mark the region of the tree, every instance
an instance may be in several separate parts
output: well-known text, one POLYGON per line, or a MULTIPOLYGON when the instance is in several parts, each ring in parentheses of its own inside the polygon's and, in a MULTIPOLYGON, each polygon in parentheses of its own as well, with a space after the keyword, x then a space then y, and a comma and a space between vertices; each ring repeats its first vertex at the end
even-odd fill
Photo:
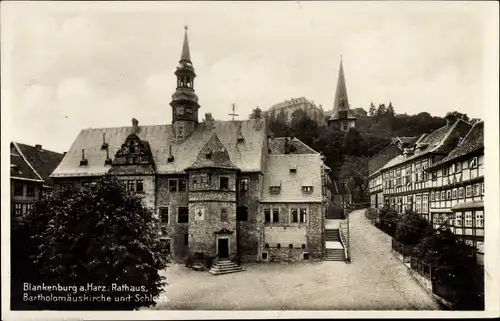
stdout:
POLYGON ((454 112, 448 112, 445 117, 446 118, 450 117, 451 118, 456 120, 457 119, 461 119, 468 122, 469 120, 469 116, 468 118, 467 114, 461 113, 457 111, 452 111, 454 112))
POLYGON ((376 114, 377 109, 376 108, 374 104, 373 103, 373 102, 370 103, 369 114, 371 116, 375 116, 376 114))
MULTIPOLYGON (((159 223, 150 209, 145 207, 138 196, 124 191, 118 181, 111 177, 102 177, 95 186, 79 189, 71 186, 63 188, 60 192, 37 203, 32 214, 27 217, 26 226, 31 236, 32 248, 31 259, 38 272, 37 283, 54 284, 77 286, 77 295, 101 296, 111 297, 111 302, 48 302, 46 308, 79 310, 136 309, 143 306, 150 306, 155 304, 153 300, 137 300, 137 296, 152 298, 156 297, 161 293, 164 281, 158 272, 166 267, 167 261, 162 253, 158 230, 159 223), (86 291, 88 284, 106 287, 107 291, 86 291), (123 291, 112 288, 112 284, 129 287, 123 291), (129 301, 115 302, 120 299, 125 300, 131 294, 129 301)), ((66 290, 53 295, 68 295, 66 290)))
POLYGON ((381 228, 387 233, 392 236, 394 235, 399 218, 398 214, 390 207, 387 204, 380 210, 378 220, 381 228))
POLYGON ((425 219, 419 215, 412 211, 408 211, 401 215, 396 228, 395 235, 395 239, 400 242, 407 245, 416 245, 425 237, 431 234, 433 229, 431 224, 425 219))
POLYGON ((249 115, 249 119, 258 119, 262 118, 263 114, 261 109, 259 107, 255 107, 257 108, 254 108, 251 114, 249 115))
POLYGON ((386 114, 390 117, 394 117, 395 115, 395 111, 393 105, 392 107, 392 102, 390 102, 386 110, 386 114))
POLYGON ((386 113, 386 108, 385 104, 379 104, 376 114, 376 116, 384 116, 386 113))

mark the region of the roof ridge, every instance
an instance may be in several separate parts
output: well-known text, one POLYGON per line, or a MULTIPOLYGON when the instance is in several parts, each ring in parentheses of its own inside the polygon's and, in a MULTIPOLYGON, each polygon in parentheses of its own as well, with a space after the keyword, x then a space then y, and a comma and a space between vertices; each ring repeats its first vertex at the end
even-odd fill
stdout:
MULTIPOLYGON (((53 151, 54 150, 43 149, 43 152, 48 152, 62 155, 64 153, 53 151)), ((13 143, 20 145, 28 146, 28 147, 32 148, 36 148, 36 146, 29 145, 24 143, 14 142, 13 143)))
POLYGON ((42 181, 44 181, 42 177, 40 175, 34 168, 27 160, 27 159, 24 155, 16 142, 13 142, 14 145, 16 149, 19 153, 23 159, 33 171, 42 181))

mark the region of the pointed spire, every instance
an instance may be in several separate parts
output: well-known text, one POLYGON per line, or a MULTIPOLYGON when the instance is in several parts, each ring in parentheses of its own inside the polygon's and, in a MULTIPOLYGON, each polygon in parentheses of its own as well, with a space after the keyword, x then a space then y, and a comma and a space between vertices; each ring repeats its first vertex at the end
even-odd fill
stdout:
POLYGON ((183 46, 182 50, 181 59, 180 61, 182 62, 186 61, 187 62, 191 62, 189 45, 187 32, 188 28, 189 27, 185 26, 185 32, 183 46))
POLYGON ((339 115, 339 111, 346 111, 349 109, 349 105, 347 93, 346 84, 343 68, 342 55, 341 56, 340 65, 337 83, 336 91, 335 95, 333 113, 331 119, 337 119, 339 115))

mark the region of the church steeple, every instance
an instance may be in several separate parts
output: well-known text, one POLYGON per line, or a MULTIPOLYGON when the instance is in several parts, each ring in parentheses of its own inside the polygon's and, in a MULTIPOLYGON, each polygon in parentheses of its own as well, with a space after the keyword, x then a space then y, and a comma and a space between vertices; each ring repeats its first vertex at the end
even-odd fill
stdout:
POLYGON ((349 104, 343 67, 342 56, 341 57, 338 78, 334 101, 333 111, 332 115, 329 120, 330 123, 337 123, 342 130, 347 130, 351 127, 354 127, 354 123, 356 118, 352 115, 349 109, 349 104))
POLYGON ((196 125, 198 122, 198 112, 199 106, 198 101, 198 97, 195 93, 194 86, 194 80, 196 76, 191 59, 187 31, 187 26, 185 26, 185 31, 181 57, 175 72, 177 79, 177 85, 175 93, 172 96, 172 100, 170 104, 172 108, 172 128, 177 139, 182 140, 188 137, 195 129, 196 125))

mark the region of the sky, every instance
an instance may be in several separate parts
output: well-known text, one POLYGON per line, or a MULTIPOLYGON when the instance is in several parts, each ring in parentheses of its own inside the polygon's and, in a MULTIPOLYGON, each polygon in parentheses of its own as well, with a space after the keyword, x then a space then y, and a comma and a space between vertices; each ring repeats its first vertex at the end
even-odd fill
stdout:
POLYGON ((11 140, 28 144, 41 144, 44 148, 60 152, 67 151, 82 128, 130 126, 132 117, 138 118, 140 125, 171 123, 171 108, 169 104, 176 85, 174 70, 180 58, 185 25, 189 26, 188 33, 192 60, 196 73, 195 88, 201 106, 200 117, 209 112, 218 120, 229 120, 232 103, 236 105, 237 119, 245 119, 257 105, 264 110, 278 102, 303 96, 327 110, 332 110, 341 54, 351 108, 362 107, 368 110, 370 103, 392 103, 397 113, 415 114, 423 111, 440 117, 455 109, 472 117, 484 118, 484 99, 485 73, 491 68, 485 61, 486 47, 494 2, 485 3, 461 2, 253 2, 113 2, 108 3, 20 2, 2 3, 2 92, 6 91, 9 99, 2 109, 2 118, 8 122, 11 140))

